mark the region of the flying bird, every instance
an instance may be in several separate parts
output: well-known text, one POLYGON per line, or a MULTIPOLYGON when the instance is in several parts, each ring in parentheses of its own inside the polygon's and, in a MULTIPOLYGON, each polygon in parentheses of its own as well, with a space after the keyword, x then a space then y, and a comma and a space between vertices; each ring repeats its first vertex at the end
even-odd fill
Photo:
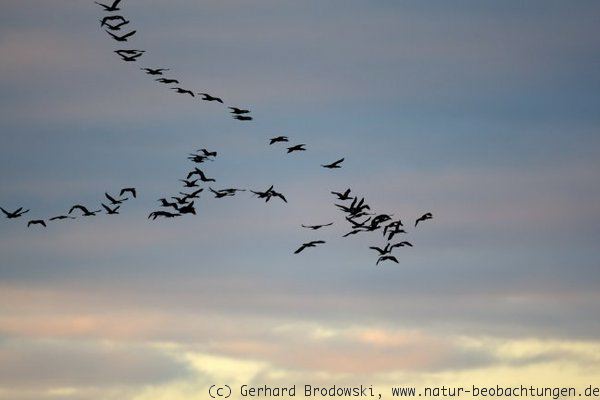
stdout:
POLYGON ((273 185, 271 185, 271 187, 264 192, 257 191, 253 191, 251 190, 252 193, 258 196, 258 198, 264 198, 266 203, 267 202, 273 197, 277 197, 287 203, 287 200, 284 195, 280 193, 273 190, 273 185))
POLYGON ((383 228, 383 235, 388 235, 387 240, 392 240, 395 235, 398 234, 403 233, 407 233, 403 228, 402 230, 402 226, 401 222, 399 221, 395 221, 397 222, 393 222, 387 226, 383 228))
POLYGON ((351 193, 351 189, 349 187, 344 193, 336 192, 332 191, 331 194, 333 194, 337 196, 339 201, 340 200, 343 201, 351 199, 352 198, 348 195, 351 193))
POLYGON ((246 189, 232 188, 224 188, 226 189, 221 189, 220 192, 237 193, 235 192, 242 191, 246 191, 246 189))
POLYGON ((128 199, 124 198, 126 199, 116 199, 107 193, 105 193, 105 197, 111 202, 111 205, 117 205, 121 204, 128 199))
POLYGON ((48 220, 51 221, 62 220, 69 219, 76 219, 76 218, 71 216, 65 215, 58 215, 60 216, 53 217, 48 220))
POLYGON ((185 179, 180 179, 181 182, 183 182, 185 187, 190 188, 195 187, 199 187, 196 182, 199 180, 197 179, 192 181, 185 179))
POLYGON ((18 218, 30 211, 29 209, 23 211, 23 207, 21 207, 16 210, 12 212, 9 212, 4 209, 1 207, 0 206, 0 210, 5 214, 6 218, 11 219, 18 218))
POLYGON ((121 49, 114 51, 115 53, 122 54, 132 55, 140 53, 144 53, 146 52, 145 50, 129 49, 121 49))
POLYGON ((311 247, 315 247, 317 246, 315 245, 327 243, 326 242, 321 240, 316 240, 318 241, 313 241, 302 244, 294 253, 294 254, 298 254, 304 250, 305 249, 311 247))
POLYGON ((310 229, 312 230, 316 230, 320 229, 324 227, 333 225, 333 222, 330 222, 332 223, 317 225, 300 225, 304 228, 310 229))
POLYGON ((204 156, 209 157, 217 157, 217 152, 215 151, 210 151, 204 148, 198 150, 196 151, 202 152, 204 156))
POLYGON ((188 198, 184 196, 185 197, 181 197, 174 196, 170 197, 175 200, 177 204, 175 205, 176 207, 174 208, 177 208, 178 205, 186 205, 188 202, 188 198))
POLYGON ((134 197, 132 198, 136 198, 136 193, 137 193, 135 188, 131 187, 127 188, 122 188, 119 195, 120 196, 122 197, 125 193, 132 193, 130 194, 134 197))
POLYGON ((192 91, 188 90, 178 87, 173 87, 175 88, 171 88, 171 89, 176 91, 179 94, 188 94, 192 97, 195 97, 194 93, 192 91))
POLYGON ((107 27, 111 30, 120 30, 121 27, 125 25, 130 23, 130 21, 125 19, 123 16, 115 15, 111 15, 113 16, 106 16, 100 20, 101 26, 102 27, 106 26, 107 27), (120 22, 116 24, 112 24, 108 22, 110 21, 120 21, 120 22))
POLYGON ((408 246, 409 247, 413 247, 413 246, 410 242, 406 241, 402 241, 402 242, 397 243, 391 246, 391 248, 400 247, 408 246))
POLYGON ((138 58, 142 56, 145 51, 141 50, 115 50, 117 51, 113 51, 120 56, 123 61, 128 62, 135 62, 138 58))
POLYGON ((432 213, 428 213, 430 212, 426 213, 420 217, 415 221, 415 227, 416 227, 418 223, 424 221, 432 219, 433 217, 432 213))
POLYGON ((249 116, 239 115, 234 115, 233 118, 237 120, 244 121, 249 121, 253 120, 253 118, 249 116))
POLYGON ((391 216, 386 214, 381 214, 372 218, 371 223, 372 227, 374 225, 378 225, 382 223, 391 219, 391 216))
POLYGON ((217 97, 211 96, 210 94, 204 93, 197 93, 202 96, 202 100, 207 101, 215 101, 221 103, 223 103, 222 99, 217 97))
POLYGON ((269 144, 269 145, 273 145, 274 143, 283 142, 287 142, 289 141, 287 136, 276 136, 278 137, 271 138, 269 144))
POLYGON ((377 266, 380 262, 388 261, 392 261, 396 263, 399 263, 396 257, 395 257, 391 255, 386 255, 379 257, 376 263, 377 266))
POLYGON ((173 213, 165 211, 154 211, 149 214, 148 219, 152 218, 154 221, 158 217, 168 218, 172 218, 180 216, 182 214, 177 213, 173 213))
POLYGON ((401 220, 399 218, 397 221, 393 221, 386 225, 383 230, 383 234, 384 236, 386 235, 388 230, 393 229, 399 229, 399 227, 403 227, 404 226, 401 220))
POLYGON ((31 220, 27 222, 27 227, 30 227, 32 225, 41 225, 45 227, 46 227, 46 224, 44 220, 31 220))
POLYGON ((275 191, 273 190, 271 190, 270 195, 266 200, 267 201, 269 201, 271 197, 277 197, 284 201, 286 204, 287 202, 287 200, 283 194, 275 191))
POLYGON ((109 34, 115 41, 122 42, 127 42, 129 37, 133 36, 137 31, 135 31, 135 30, 122 35, 117 35, 107 30, 104 31, 109 34))
POLYGON ((79 209, 82 213, 83 216, 95 216, 96 214, 97 213, 101 211, 102 210, 90 211, 85 207, 81 205, 75 205, 70 209, 69 214, 73 214, 72 213, 75 209, 79 209))
POLYGON ((372 249, 378 252, 380 256, 382 256, 391 253, 392 249, 390 248, 390 244, 388 243, 383 249, 378 247, 374 246, 369 247, 369 249, 372 249))
POLYGON ((190 199, 199 198, 199 194, 205 189, 201 188, 197 190, 196 190, 191 193, 187 193, 179 192, 180 195, 184 196, 185 199, 190 199))
POLYGON ((230 113, 238 115, 250 113, 250 110, 237 108, 238 107, 227 107, 232 110, 230 113))
POLYGON ((120 205, 115 206, 117 207, 112 208, 102 203, 102 207, 106 210, 106 214, 111 215, 115 215, 119 214, 118 210, 120 207, 120 205))
POLYGON ((105 4, 100 3, 95 1, 94 3, 99 5, 104 8, 104 11, 109 12, 119 11, 121 9, 117 7, 121 1, 122 0, 114 0, 112 4, 110 6, 105 4))
POLYGON ((194 201, 191 202, 182 207, 177 208, 180 214, 192 214, 196 215, 196 211, 194 207, 194 201))
POLYGON ((155 68, 157 69, 149 68, 139 68, 142 70, 146 72, 146 74, 151 75, 163 75, 164 70, 165 71, 169 71, 169 69, 167 68, 155 68))
POLYGON ((190 154, 188 158, 190 160, 196 163, 202 163, 207 160, 210 161, 214 161, 214 160, 207 156, 198 154, 190 154))
POLYGON ((330 169, 334 169, 341 168, 340 164, 344 161, 344 158, 342 158, 332 163, 324 165, 321 165, 322 167, 330 169))
POLYGON ((161 202, 161 206, 166 208, 167 207, 171 207, 175 209, 179 208, 178 207, 177 203, 172 202, 168 202, 165 198, 158 199, 159 202, 161 202))
POLYGON ((213 178, 207 178, 203 171, 196 167, 193 171, 189 172, 187 176, 187 179, 190 179, 193 175, 197 175, 199 176, 201 181, 204 182, 215 182, 217 181, 213 178))
POLYGON ((295 151, 305 151, 307 150, 303 147, 307 145, 305 144, 299 144, 287 148, 287 153, 291 153, 295 151))
POLYGON ((160 78, 155 79, 155 81, 166 84, 170 84, 175 83, 173 84, 178 84, 180 83, 178 80, 174 79, 160 78))
POLYGON ((214 188, 209 187, 209 189, 215 196, 215 198, 221 198, 234 196, 235 193, 223 191, 219 191, 212 189, 214 188))

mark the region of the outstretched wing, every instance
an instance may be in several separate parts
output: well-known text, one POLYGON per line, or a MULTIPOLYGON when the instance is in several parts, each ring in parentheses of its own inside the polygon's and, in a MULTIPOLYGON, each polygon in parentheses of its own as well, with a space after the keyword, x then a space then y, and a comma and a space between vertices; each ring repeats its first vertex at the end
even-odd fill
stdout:
POLYGON ((297 254, 301 252, 307 247, 308 247, 307 244, 305 244, 301 245, 294 253, 295 254, 297 254))

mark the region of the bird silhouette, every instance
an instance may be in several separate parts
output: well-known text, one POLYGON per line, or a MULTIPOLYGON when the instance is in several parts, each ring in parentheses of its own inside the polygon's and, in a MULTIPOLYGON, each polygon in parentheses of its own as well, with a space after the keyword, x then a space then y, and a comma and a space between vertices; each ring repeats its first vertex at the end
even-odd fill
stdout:
POLYGON ((217 152, 215 151, 210 151, 204 148, 203 148, 196 151, 201 152, 202 152, 204 156, 209 157, 217 157, 217 152))
POLYGON ((136 189, 132 187, 127 187, 129 188, 121 188, 119 196, 121 196, 121 198, 124 194, 129 193, 134 197, 132 198, 136 198, 137 193, 136 189))
POLYGON ((352 227, 352 228, 357 229, 364 228, 366 225, 371 219, 370 217, 365 220, 366 221, 360 222, 359 222, 354 219, 359 217, 355 217, 349 216, 344 218, 351 223, 352 227))
POLYGON ((305 228, 313 230, 317 230, 322 228, 325 227, 333 225, 333 222, 330 223, 318 225, 300 225, 304 228, 305 228))
POLYGON ((217 181, 213 178, 207 178, 203 171, 198 168, 195 168, 194 170, 188 173, 187 178, 188 179, 190 179, 193 175, 197 175, 199 176, 201 181, 204 182, 215 182, 217 181))
POLYGON ((179 208, 178 207, 177 203, 172 202, 168 202, 165 198, 158 199, 159 202, 161 202, 161 206, 167 208, 167 207, 171 207, 175 209, 179 208))
POLYGON ((12 212, 9 212, 4 209, 1 207, 0 206, 0 210, 5 214, 6 218, 11 219, 18 218, 30 211, 29 209, 27 210, 23 210, 23 207, 21 207, 16 210, 12 212))
POLYGON ((432 219, 433 217, 432 213, 428 213, 430 212, 426 213, 420 217, 415 221, 415 227, 419 224, 417 223, 424 221, 432 219))
POLYGON ((175 200, 178 206, 179 205, 186 205, 188 202, 188 198, 184 196, 185 197, 172 196, 171 198, 175 200))
POLYGON ((402 247, 406 246, 410 247, 414 247, 413 246, 410 242, 406 241, 402 241, 402 242, 397 243, 391 246, 391 248, 402 247))
POLYGON ((142 50, 115 50, 117 51, 113 51, 120 56, 123 61, 130 62, 134 62, 146 52, 142 50))
POLYGON ((151 75, 163 75, 164 70, 165 71, 169 71, 171 69, 165 68, 158 68, 154 69, 145 67, 147 68, 139 68, 142 70, 146 72, 146 74, 151 75))
POLYGON ((375 246, 368 247, 370 248, 368 249, 372 249, 378 252, 380 256, 382 256, 391 253, 392 250, 389 243, 387 243, 385 247, 383 249, 375 246))
POLYGON ((326 242, 321 240, 316 240, 318 241, 313 241, 302 244, 294 253, 294 254, 298 254, 307 248, 311 247, 315 247, 317 246, 315 245, 327 243, 326 242))
POLYGON ((270 140, 269 145, 273 145, 274 143, 283 142, 288 142, 289 140, 287 136, 279 136, 269 139, 270 140))
POLYGON ((227 188, 219 190, 221 192, 234 193, 244 191, 246 191, 246 189, 234 188, 227 188))
POLYGON ((283 194, 275 191, 273 190, 270 191, 270 196, 266 198, 267 203, 272 197, 277 197, 284 201, 286 204, 287 202, 287 200, 283 194))
POLYGON ((111 205, 117 205, 121 204, 128 199, 116 199, 107 193, 105 193, 105 197, 110 201, 111 205))
POLYGON ((49 221, 53 221, 69 219, 76 219, 76 218, 71 216, 65 215, 58 215, 60 216, 56 216, 49 219, 49 221))
MULTIPOLYGON (((387 240, 392 240, 396 234, 404 233, 408 233, 403 229, 402 229, 400 225, 395 225, 393 228, 389 229, 388 228, 387 235, 387 240)), ((385 232, 385 228, 384 227, 384 232, 385 232)), ((386 233, 384 233, 384 237, 385 235, 386 233)))
POLYGON ((240 121, 249 121, 253 120, 253 118, 249 116, 241 115, 234 115, 233 118, 240 121))
POLYGON ((334 169, 341 168, 340 164, 344 161, 344 158, 342 158, 332 163, 324 165, 321 165, 322 167, 330 169, 334 169))
POLYGON ((119 214, 118 209, 119 211, 120 205, 115 206, 117 207, 112 208, 102 203, 101 205, 105 210, 107 215, 115 215, 119 214))
POLYGON ((180 87, 173 87, 175 88, 171 88, 171 89, 176 91, 178 94, 188 94, 192 97, 195 97, 194 93, 192 91, 184 89, 180 87))
POLYGON ((364 210, 370 210, 370 206, 364 203, 364 198, 358 202, 358 198, 356 196, 350 206, 341 205, 339 204, 335 204, 338 208, 354 217, 362 216, 364 210))
POLYGON ((153 218, 151 219, 156 220, 157 217, 170 218, 181 216, 181 214, 177 213, 173 213, 165 211, 154 211, 149 214, 148 219, 153 218))
POLYGON ((30 227, 32 225, 42 225, 42 226, 46 227, 46 224, 44 220, 31 220, 27 222, 27 227, 30 227))
POLYGON ((256 195, 257 195, 258 198, 265 198, 267 202, 269 200, 267 199, 271 196, 271 192, 273 189, 273 185, 271 185, 267 190, 263 192, 259 191, 255 191, 251 190, 252 193, 256 195))
POLYGON ((197 190, 196 190, 191 193, 187 193, 179 192, 180 195, 184 196, 185 199, 190 199, 199 198, 199 194, 205 189, 201 188, 197 190))
POLYGON ((364 232, 364 230, 360 229, 355 229, 343 235, 343 237, 347 237, 351 235, 354 235, 361 232, 364 232))
POLYGON ((122 35, 117 35, 107 30, 104 31, 109 34, 115 41, 122 42, 127 42, 129 37, 133 36, 137 31, 135 31, 135 30, 122 35))
POLYGON ((378 225, 382 223, 391 219, 391 216, 386 214, 380 214, 372 218, 371 223, 371 225, 378 225))
POLYGON ((287 153, 291 153, 295 151, 306 151, 306 148, 303 147, 307 145, 305 144, 299 144, 287 148, 287 153))
POLYGON ((121 9, 117 7, 121 1, 122 0, 114 0, 112 4, 110 6, 105 4, 100 3, 95 1, 94 3, 99 5, 104 8, 104 11, 109 12, 119 11, 121 9))
POLYGON ((82 216, 95 216, 96 214, 97 213, 101 211, 102 210, 90 211, 85 207, 81 205, 75 205, 73 206, 72 206, 69 212, 69 214, 72 214, 74 210, 78 209, 82 212, 82 216))
POLYGON ((220 98, 209 95, 211 94, 203 93, 197 93, 202 96, 202 100, 207 101, 217 101, 215 102, 223 103, 223 100, 220 98))
POLYGON ((337 196, 338 200, 339 200, 343 201, 348 200, 352 198, 348 195, 351 193, 351 189, 349 187, 344 193, 336 192, 332 191, 331 194, 333 194, 337 196))
POLYGON ((194 201, 191 202, 182 207, 179 207, 177 208, 180 214, 192 214, 196 215, 196 211, 194 207, 194 201))
POLYGON ((196 163, 202 163, 207 160, 209 161, 213 161, 214 160, 209 157, 204 155, 196 154, 190 154, 188 158, 190 160, 196 163))
POLYGON ((385 226, 383 230, 383 234, 384 236, 387 234, 388 230, 395 229, 399 229, 399 227, 403 227, 403 224, 401 220, 399 219, 400 220, 390 222, 389 224, 385 226))
POLYGON ((180 82, 176 79, 158 78, 154 80, 165 84, 170 84, 174 83, 175 84, 179 84, 180 82))
POLYGON ((125 19, 123 16, 117 15, 113 15, 111 16, 107 16, 103 17, 100 21, 102 27, 106 26, 107 27, 111 30, 116 30, 114 31, 120 30, 121 27, 130 23, 130 21, 125 19), (115 24, 111 23, 108 23, 113 21, 121 21, 115 24))
POLYGON ((209 187, 209 189, 215 196, 215 198, 221 198, 234 196, 235 193, 223 191, 219 191, 212 189, 214 188, 209 187))
POLYGON ((192 181, 185 179, 180 179, 181 182, 183 182, 185 187, 190 188, 195 187, 199 187, 196 182, 199 180, 197 179, 192 181))
POLYGON ((386 255, 379 257, 376 263, 377 266, 380 262, 388 261, 392 261, 396 263, 399 263, 396 257, 395 257, 391 255, 386 255))
POLYGON ((250 113, 250 110, 237 108, 238 107, 227 107, 232 110, 230 113, 238 115, 250 113))

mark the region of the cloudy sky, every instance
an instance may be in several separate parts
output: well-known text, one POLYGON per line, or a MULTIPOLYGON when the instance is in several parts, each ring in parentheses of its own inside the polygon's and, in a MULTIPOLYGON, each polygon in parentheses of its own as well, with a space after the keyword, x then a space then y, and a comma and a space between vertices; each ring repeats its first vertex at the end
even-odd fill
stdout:
POLYGON ((589 386, 600 374, 600 112, 600 3, 592 1, 425 1, 123 0, 122 11, 138 34, 121 46, 147 50, 138 63, 123 63, 113 51, 120 46, 99 28, 102 9, 88 0, 3 0, 0 24, 0 207, 32 209, 25 220, 0 220, 0 399, 135 400, 205 399, 210 384, 375 384, 383 390, 391 385, 491 384, 495 383, 589 386), (175 194, 190 165, 186 154, 202 146, 219 152, 218 159, 203 168, 219 185, 264 189, 273 184, 290 202, 261 202, 247 193, 217 201, 206 195, 198 203, 198 217, 152 222, 146 218, 160 197, 175 194), (435 218, 407 235, 415 248, 398 250, 399 264, 376 264, 369 246, 385 244, 378 234, 340 238, 347 230, 329 192, 349 187, 378 211, 394 213, 410 225, 421 213, 431 211, 435 218), (25 221, 65 213, 75 202, 98 207, 105 191, 116 192, 125 185, 138 187, 138 200, 123 205, 121 216, 103 216, 27 229, 25 221), (255 120, 246 124, 231 119, 223 106, 175 94, 138 69, 163 66, 186 87, 218 95, 228 104, 250 107, 255 120), (307 152, 288 157, 280 147, 266 145, 268 137, 287 134, 294 143, 307 143, 307 152), (293 256, 301 242, 323 238, 328 244, 293 256), (298 225, 333 222, 333 227, 316 232, 304 231, 298 225), (346 157, 343 169, 328 172, 318 165, 346 157))

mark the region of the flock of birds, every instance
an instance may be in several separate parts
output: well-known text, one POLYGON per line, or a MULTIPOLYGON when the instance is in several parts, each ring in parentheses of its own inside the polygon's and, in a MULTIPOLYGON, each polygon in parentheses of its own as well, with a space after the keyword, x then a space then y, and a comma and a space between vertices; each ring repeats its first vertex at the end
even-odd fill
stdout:
MULTIPOLYGON (((138 32, 135 30, 124 31, 131 21, 122 15, 111 14, 121 10, 120 6, 121 0, 115 0, 110 4, 106 4, 95 2, 97 4, 110 14, 103 17, 99 20, 101 26, 110 37, 117 42, 122 43, 127 43, 138 32)), ((201 96, 200 99, 204 101, 224 104, 222 98, 206 93, 196 92, 188 88, 182 87, 180 80, 172 77, 167 77, 164 73, 170 71, 170 68, 154 67, 141 67, 140 69, 148 75, 153 77, 156 82, 166 85, 176 93, 192 97, 201 96)), ((133 49, 118 49, 113 51, 125 62, 137 62, 146 52, 145 50, 133 49)), ((241 121, 250 121, 254 119, 250 115, 250 110, 234 106, 228 106, 230 113, 234 119, 241 121)))
MULTIPOLYGON (((267 202, 275 198, 287 203, 285 195, 275 190, 273 184, 265 190, 256 190, 236 188, 215 189, 212 184, 216 184, 216 179, 207 176, 199 166, 207 161, 215 161, 218 152, 202 148, 189 154, 188 158, 195 166, 180 180, 184 189, 173 196, 168 196, 158 199, 159 207, 148 215, 148 219, 164 218, 169 219, 186 215, 196 215, 195 202, 206 189, 217 199, 234 196, 239 192, 249 191, 252 195, 267 202), (203 188, 200 184, 209 184, 203 188)), ((413 247, 412 243, 404 239, 407 231, 401 219, 395 219, 393 214, 374 212, 365 201, 364 197, 351 195, 351 188, 341 192, 331 191, 336 200, 335 207, 342 212, 350 230, 343 237, 360 234, 381 231, 385 243, 382 247, 372 246, 368 248, 377 253, 376 265, 387 261, 399 263, 398 259, 392 254, 395 249, 405 247, 413 247), (399 234, 403 239, 394 240, 399 234)), ((76 210, 80 217, 94 216, 103 211, 108 215, 118 215, 121 205, 131 197, 136 198, 138 193, 134 187, 120 189, 118 197, 105 193, 106 203, 101 202, 102 209, 92 211, 83 205, 77 204, 72 206, 67 214, 56 216, 46 220, 52 222, 71 219, 76 219, 76 210)), ((111 37, 118 42, 126 42, 136 34, 135 30, 120 34, 122 28, 130 23, 124 16, 112 14, 120 9, 121 0, 115 0, 110 4, 95 2, 109 14, 100 19, 100 24, 111 37)), ((179 84, 179 80, 165 77, 163 73, 170 70, 166 68, 157 68, 141 67, 146 74, 159 77, 156 81, 165 84, 179 84)), ((120 49, 115 51, 125 62, 135 62, 144 54, 145 50, 127 49, 120 49)), ((233 118, 242 121, 251 121, 250 110, 229 106, 233 118)), ((11 212, 0 207, 7 219, 17 219, 30 212, 21 207, 11 212)), ((327 243, 323 240, 313 240, 304 243, 293 252, 298 254, 309 248, 327 243)), ((277 136, 269 139, 269 146, 290 142, 288 136, 277 136)), ((306 143, 300 143, 286 147, 287 153, 306 151, 306 143)), ((341 169, 345 158, 341 158, 333 162, 320 166, 327 169, 341 169)), ((316 231, 332 226, 334 222, 324 224, 300 226, 305 229, 316 231)), ((205 93, 198 93, 204 101, 223 103, 221 98, 205 93)), ((433 218, 433 214, 428 212, 415 219, 414 228, 423 222, 433 218)), ((170 88, 178 93, 196 97, 194 91, 175 86, 170 88)), ((35 225, 47 227, 45 219, 32 219, 27 222, 28 227, 35 225)))
MULTIPOLYGON (((90 211, 88 207, 80 204, 76 204, 71 207, 67 213, 44 219, 32 219, 27 222, 27 226, 38 225, 45 227, 47 227, 47 222, 55 222, 59 221, 72 220, 76 219, 76 209, 81 217, 86 217, 95 216, 104 210, 106 215, 116 215, 120 214, 120 208, 123 203, 131 198, 123 196, 127 195, 131 195, 133 199, 137 197, 137 193, 136 189, 132 187, 120 189, 118 196, 113 196, 106 192, 105 193, 106 200, 104 200, 100 203, 101 209, 90 211)), ((28 209, 24 210, 22 206, 11 212, 0 207, 0 209, 7 219, 14 219, 19 218, 31 211, 28 209)))

